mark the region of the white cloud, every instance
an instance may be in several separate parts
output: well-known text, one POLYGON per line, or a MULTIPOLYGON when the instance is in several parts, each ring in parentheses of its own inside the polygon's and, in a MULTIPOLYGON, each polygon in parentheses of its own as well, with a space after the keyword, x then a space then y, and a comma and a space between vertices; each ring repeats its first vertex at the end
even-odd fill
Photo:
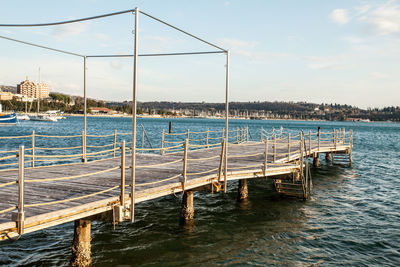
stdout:
POLYGON ((345 9, 336 9, 332 11, 330 15, 331 20, 336 23, 339 24, 344 25, 342 24, 347 24, 350 20, 348 13, 349 12, 345 9))
POLYGON ((396 33, 400 33, 400 6, 393 3, 393 1, 390 1, 370 11, 359 17, 359 21, 366 22, 367 26, 367 31, 377 35, 387 35, 396 33))

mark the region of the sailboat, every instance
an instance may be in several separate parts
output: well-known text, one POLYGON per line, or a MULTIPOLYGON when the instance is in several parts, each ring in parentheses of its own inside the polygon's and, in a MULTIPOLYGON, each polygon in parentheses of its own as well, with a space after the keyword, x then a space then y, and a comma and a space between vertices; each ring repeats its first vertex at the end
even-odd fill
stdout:
POLYGON ((15 125, 17 121, 16 114, 14 111, 12 114, 6 114, 2 113, 2 106, 0 103, 0 124, 1 126, 6 125, 15 125))
POLYGON ((40 74, 40 67, 39 69, 39 82, 38 87, 39 85, 38 92, 38 99, 37 108, 37 112, 36 116, 30 116, 30 120, 33 121, 44 121, 53 122, 57 122, 57 118, 54 116, 50 116, 52 115, 47 113, 41 114, 39 114, 40 104, 41 87, 40 74))

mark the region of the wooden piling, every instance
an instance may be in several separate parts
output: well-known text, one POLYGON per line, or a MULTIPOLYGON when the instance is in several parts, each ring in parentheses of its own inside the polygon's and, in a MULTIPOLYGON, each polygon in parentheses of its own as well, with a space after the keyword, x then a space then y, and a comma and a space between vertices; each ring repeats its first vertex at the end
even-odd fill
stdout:
POLYGON ((325 154, 325 161, 327 162, 331 161, 331 154, 332 153, 328 152, 326 153, 325 154))
POLYGON ((239 179, 238 184, 238 190, 237 201, 242 201, 248 198, 248 192, 247 179, 239 179))
POLYGON ((260 138, 260 142, 263 142, 263 128, 261 125, 260 138))
POLYGON ((170 121, 169 124, 169 134, 173 133, 172 132, 172 121, 170 121))
POLYGON ((313 166, 318 168, 320 165, 319 157, 319 153, 314 153, 313 160, 313 166))
POLYGON ((74 221, 74 235, 72 249, 72 255, 70 263, 71 266, 90 266, 92 262, 91 255, 91 220, 79 219, 74 221))
POLYGON ((182 198, 182 205, 181 209, 180 218, 181 223, 186 223, 192 221, 194 217, 193 195, 193 191, 188 190, 190 191, 184 191, 182 198))

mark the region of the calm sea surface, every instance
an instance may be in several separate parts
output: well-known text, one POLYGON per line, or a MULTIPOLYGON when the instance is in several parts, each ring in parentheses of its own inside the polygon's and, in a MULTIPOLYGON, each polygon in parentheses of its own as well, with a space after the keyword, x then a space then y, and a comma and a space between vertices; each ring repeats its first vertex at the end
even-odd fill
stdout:
MULTIPOLYGON (((230 182, 227 194, 219 193, 215 194, 195 193, 195 221, 192 227, 179 227, 180 197, 169 196, 137 205, 135 223, 121 223, 113 230, 112 223, 96 222, 92 223, 92 253, 94 266, 113 266, 122 265, 145 266, 186 266, 190 265, 205 266, 251 266, 255 265, 298 266, 318 265, 323 266, 400 266, 400 124, 388 123, 312 122, 289 121, 258 121, 232 120, 230 126, 234 128, 248 125, 253 139, 259 139, 260 127, 267 129, 284 127, 293 132, 315 130, 320 125, 323 131, 339 128, 354 129, 353 167, 332 166, 321 159, 321 168, 313 170, 314 193, 310 200, 304 201, 281 198, 274 193, 270 180, 249 180, 249 201, 240 204, 236 202, 237 183, 230 182)), ((0 243, 0 265, 9 266, 23 265, 38 266, 68 266, 73 235, 73 222, 63 225, 25 235, 16 242, 8 241, 0 243)), ((154 146, 159 147, 162 129, 168 129, 168 122, 173 121, 174 131, 218 129, 224 126, 224 120, 188 119, 139 119, 138 123, 144 125, 154 146)), ((82 118, 72 117, 57 123, 23 122, 16 127, 0 127, 0 136, 30 134, 32 130, 40 134, 60 135, 79 134, 82 129, 82 118)), ((123 118, 88 118, 88 134, 110 134, 115 130, 128 133, 131 129, 131 120, 123 118)), ((0 141, 0 150, 16 149, 22 140, 0 141)), ((61 146, 79 145, 80 139, 57 144, 61 146)), ((37 146, 53 146, 49 141, 37 139, 37 146)), ((112 142, 108 141, 99 141, 95 144, 112 142)), ((142 137, 138 138, 138 146, 142 137)))

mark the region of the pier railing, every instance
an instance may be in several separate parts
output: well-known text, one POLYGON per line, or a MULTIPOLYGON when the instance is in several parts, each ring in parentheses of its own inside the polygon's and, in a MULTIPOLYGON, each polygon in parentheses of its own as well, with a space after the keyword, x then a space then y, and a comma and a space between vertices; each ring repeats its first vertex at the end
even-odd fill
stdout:
MULTIPOLYGON (((115 130, 114 133, 102 135, 85 134, 84 132, 78 135, 66 135, 65 136, 37 134, 34 130, 30 135, 18 136, 6 136, 0 137, 0 141, 17 140, 26 145, 24 151, 26 159, 24 163, 26 167, 36 167, 57 164, 68 164, 91 161, 110 158, 115 158, 120 156, 120 152, 119 148, 123 139, 130 137, 131 133, 123 133, 115 130), (74 144, 69 146, 64 145, 57 147, 56 144, 74 144)), ((166 154, 183 152, 185 148, 185 143, 188 139, 188 150, 210 148, 221 146, 221 143, 225 136, 224 129, 220 130, 192 131, 188 130, 180 133, 170 133, 162 132, 160 147, 153 147, 153 146, 143 126, 142 137, 136 149, 136 153, 155 153, 166 154), (145 145, 146 140, 148 145, 145 145)), ((276 152, 286 146, 286 156, 288 160, 299 151, 294 148, 300 139, 300 133, 293 132, 282 128, 278 130, 267 131, 261 127, 260 142, 266 141, 273 145, 272 157, 274 161, 284 152, 276 152)), ((304 132, 305 146, 305 153, 309 154, 320 149, 322 144, 332 143, 334 147, 342 145, 352 145, 352 133, 343 129, 334 129, 329 132, 316 131, 318 132, 304 132)), ((16 168, 18 164, 17 156, 18 150, 0 150, 0 171, 16 168)), ((228 144, 240 144, 249 142, 250 131, 248 127, 243 127, 229 130, 228 144)), ((126 146, 130 146, 131 142, 126 142, 126 146)))

